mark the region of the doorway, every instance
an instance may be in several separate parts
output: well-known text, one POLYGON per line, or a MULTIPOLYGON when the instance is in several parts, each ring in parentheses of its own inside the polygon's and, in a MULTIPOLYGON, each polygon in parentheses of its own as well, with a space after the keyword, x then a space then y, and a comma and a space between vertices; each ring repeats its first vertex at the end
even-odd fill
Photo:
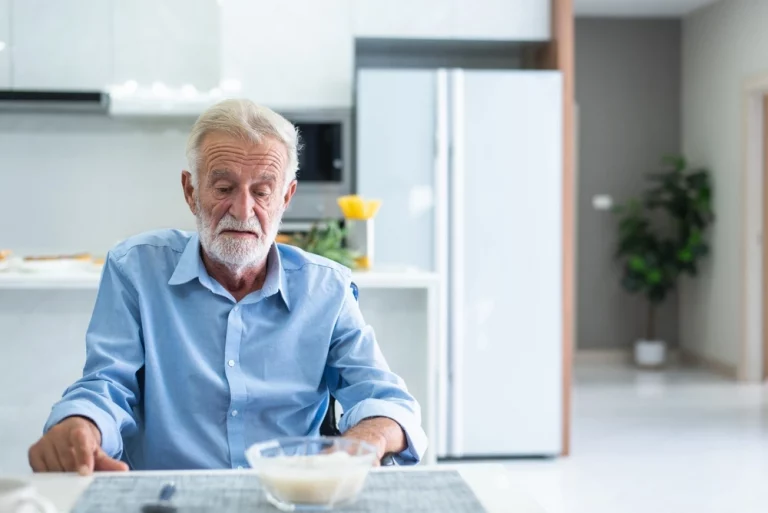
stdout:
POLYGON ((768 227, 768 94, 762 94, 762 153, 761 157, 762 165, 762 224, 763 228, 762 247, 762 354, 762 370, 761 377, 762 381, 768 381, 768 247, 765 232, 768 227))
POLYGON ((744 280, 742 284, 743 320, 741 355, 738 367, 738 377, 740 381, 759 382, 768 380, 768 74, 747 81, 743 96, 745 137, 744 152, 744 225, 743 236, 744 280))

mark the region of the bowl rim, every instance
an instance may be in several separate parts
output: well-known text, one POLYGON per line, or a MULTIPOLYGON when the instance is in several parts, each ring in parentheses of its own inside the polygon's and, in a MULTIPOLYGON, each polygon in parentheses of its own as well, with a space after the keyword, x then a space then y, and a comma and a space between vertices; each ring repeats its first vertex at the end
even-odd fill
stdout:
POLYGON ((377 453, 376 448, 371 444, 362 440, 351 438, 320 436, 293 436, 291 437, 279 437, 250 445, 245 451, 245 455, 251 467, 256 467, 251 460, 259 460, 263 462, 268 461, 274 457, 261 456, 261 451, 281 446, 282 444, 297 443, 314 443, 337 444, 348 445, 355 444, 367 451, 362 454, 353 456, 362 458, 369 457, 375 460, 377 453))

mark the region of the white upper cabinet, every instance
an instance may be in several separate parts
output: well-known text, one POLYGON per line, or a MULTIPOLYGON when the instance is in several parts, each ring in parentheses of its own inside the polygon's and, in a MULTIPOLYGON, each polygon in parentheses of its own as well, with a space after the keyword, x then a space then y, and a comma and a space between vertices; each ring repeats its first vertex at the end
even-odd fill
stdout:
POLYGON ((0 89, 9 89, 11 86, 11 77, 10 72, 11 68, 10 61, 11 49, 10 32, 10 0, 0 0, 0 89))
POLYGON ((551 0, 484 0, 480 2, 473 0, 457 0, 458 30, 457 39, 499 40, 534 41, 545 41, 550 39, 551 29, 551 0))
POLYGON ((278 110, 351 107, 354 60, 354 39, 352 31, 352 0, 302 0, 259 2, 251 0, 223 0, 221 26, 221 78, 226 81, 238 82, 242 85, 241 95, 278 110))
MULTIPOLYGON (((11 0, 11 86, 16 89, 55 90, 101 90, 112 81, 112 16, 113 0, 11 0)), ((3 19, 8 17, 0 17, 0 33, 2 33, 3 19)))
POLYGON ((219 3, 215 0, 115 0, 114 21, 115 40, 114 77, 116 83, 123 84, 128 81, 135 81, 139 87, 149 87, 153 84, 159 83, 168 88, 177 89, 190 84, 200 91, 207 91, 219 85, 219 3))
POLYGON ((527 41, 548 40, 550 36, 550 0, 354 0, 354 28, 356 37, 375 38, 489 40, 527 41))
POLYGON ((457 28, 456 9, 456 0, 354 0, 354 29, 356 37, 375 38, 404 38, 449 39, 455 37, 457 28))

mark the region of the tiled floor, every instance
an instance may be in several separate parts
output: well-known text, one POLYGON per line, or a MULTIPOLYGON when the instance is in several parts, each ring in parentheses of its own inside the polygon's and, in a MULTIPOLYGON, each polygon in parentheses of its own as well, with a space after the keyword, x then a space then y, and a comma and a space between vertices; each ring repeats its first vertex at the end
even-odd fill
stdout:
POLYGON ((661 372, 642 372, 626 367, 592 364, 576 367, 575 377, 572 457, 555 461, 509 463, 509 468, 521 485, 531 492, 548 513, 768 513, 768 386, 736 384, 702 371, 676 370, 661 372))

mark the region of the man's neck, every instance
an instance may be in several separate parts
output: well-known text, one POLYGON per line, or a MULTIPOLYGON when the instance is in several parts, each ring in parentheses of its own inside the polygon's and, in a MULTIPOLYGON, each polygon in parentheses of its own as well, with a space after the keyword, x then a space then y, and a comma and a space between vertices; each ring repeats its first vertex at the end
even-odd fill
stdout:
POLYGON ((202 259, 208 274, 225 288, 234 298, 238 302, 250 293, 261 289, 265 281, 267 272, 267 256, 260 263, 254 264, 244 268, 234 269, 209 257, 204 250, 201 249, 202 259))

